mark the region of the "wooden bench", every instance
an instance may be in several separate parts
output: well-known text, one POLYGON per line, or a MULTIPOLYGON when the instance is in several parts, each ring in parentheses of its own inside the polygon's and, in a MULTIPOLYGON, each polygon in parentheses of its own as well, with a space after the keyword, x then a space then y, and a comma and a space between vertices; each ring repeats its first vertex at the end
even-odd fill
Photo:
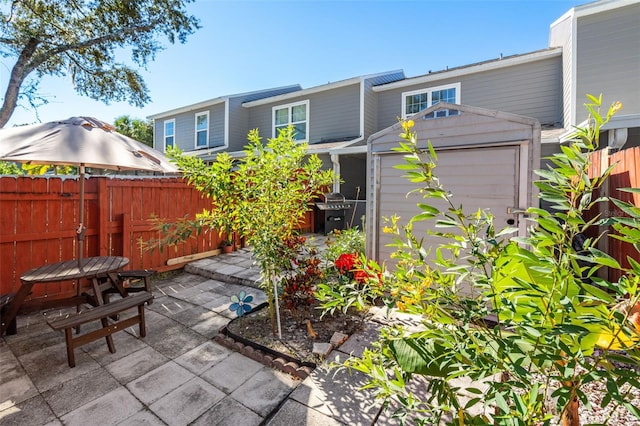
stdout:
MULTIPOLYGON (((8 306, 10 302, 14 299, 15 295, 13 294, 9 294, 0 296, 0 319, 4 317, 4 315, 7 311, 8 306)), ((15 316, 11 321, 6 327, 6 335, 13 335, 17 334, 17 324, 15 316)))
MULTIPOLYGON (((131 270, 121 271, 117 273, 118 277, 121 281, 128 281, 129 285, 125 288, 128 293, 144 291, 152 293, 151 276, 156 273, 156 270, 149 270, 146 269, 142 270, 131 270), (142 285, 133 285, 137 282, 142 282, 142 285)), ((103 297, 109 293, 117 293, 117 290, 112 287, 103 292, 103 297)), ((150 305, 154 302, 152 298, 147 304, 150 305)), ((109 299, 105 299, 106 302, 109 299)))
MULTIPOLYGON (((156 270, 145 269, 143 270, 134 270, 120 271, 115 274, 115 278, 111 275, 101 275, 97 277, 99 278, 102 297, 105 303, 109 303, 109 298, 111 294, 120 294, 119 289, 113 285, 110 281, 117 278, 123 288, 123 284, 126 280, 128 285, 124 289, 126 294, 144 291, 152 293, 151 276, 157 272, 156 270)), ((93 289, 87 289, 82 295, 89 298, 89 302, 93 305, 98 305, 99 302, 96 300, 93 289)), ((146 303, 150 306, 153 302, 153 298, 146 303)))
POLYGON ((66 340, 68 363, 70 367, 75 367, 74 349, 78 347, 99 339, 105 337, 110 353, 116 353, 115 347, 111 335, 132 325, 139 324, 140 337, 145 337, 146 331, 144 312, 144 305, 153 298, 152 294, 145 291, 100 306, 88 308, 80 312, 69 314, 65 317, 48 321, 49 326, 56 330, 64 330, 66 340), (73 329, 84 323, 101 320, 102 328, 78 336, 74 338, 73 329), (138 311, 136 315, 110 324, 108 318, 117 315, 122 312, 137 306, 138 311))

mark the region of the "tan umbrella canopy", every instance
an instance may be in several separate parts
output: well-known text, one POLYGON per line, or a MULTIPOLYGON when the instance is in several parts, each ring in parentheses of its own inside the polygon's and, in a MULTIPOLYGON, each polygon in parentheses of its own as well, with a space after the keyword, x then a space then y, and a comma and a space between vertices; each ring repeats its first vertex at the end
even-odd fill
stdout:
POLYGON ((81 266, 83 242, 85 228, 83 224, 84 216, 84 179, 86 167, 115 170, 143 170, 164 173, 177 173, 178 169, 160 152, 133 139, 119 133, 109 124, 91 117, 73 117, 66 120, 9 128, 0 130, 0 160, 30 164, 72 165, 79 168, 80 195, 79 224, 77 229, 78 239, 78 262, 81 266))

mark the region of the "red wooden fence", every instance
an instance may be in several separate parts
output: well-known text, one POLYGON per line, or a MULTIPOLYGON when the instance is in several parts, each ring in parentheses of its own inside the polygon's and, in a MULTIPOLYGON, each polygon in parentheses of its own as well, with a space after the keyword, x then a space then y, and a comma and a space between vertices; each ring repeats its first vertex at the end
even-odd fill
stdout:
MULTIPOLYGON (((179 178, 145 177, 94 177, 85 182, 85 218, 86 234, 83 257, 117 255, 130 258, 128 269, 155 269, 161 272, 182 267, 185 263, 168 266, 167 260, 216 249, 222 242, 217 232, 204 233, 177 246, 149 251, 143 250, 139 242, 158 237, 149 219, 153 216, 169 221, 186 216, 192 217, 205 208, 211 208, 210 202, 179 178)), ((0 294, 14 293, 18 288, 20 275, 30 269, 44 264, 77 258, 77 245, 75 229, 78 223, 79 187, 77 178, 45 177, 6 177, 0 177, 0 294)), ((77 291, 77 285, 83 286, 87 283, 65 282, 34 286, 33 298, 51 298, 64 297, 77 291)))
MULTIPOLYGON (((589 172, 590 177, 594 177, 611 164, 616 164, 610 177, 604 188, 601 188, 601 194, 622 200, 640 207, 640 194, 634 194, 617 190, 621 188, 640 188, 640 146, 623 150, 609 155, 605 149, 592 153, 592 166, 589 172)), ((612 256, 625 267, 629 268, 628 256, 640 262, 638 252, 629 244, 610 237, 602 237, 599 248, 612 256)), ((624 216, 623 212, 618 209, 616 205, 610 202, 606 205, 601 205, 599 211, 591 212, 591 216, 599 214, 603 217, 624 216)), ((620 271, 609 270, 605 277, 613 282, 617 282, 621 275, 620 271)), ((600 233, 613 231, 607 228, 601 228, 600 233)), ((596 236, 594 231, 591 237, 596 236)))
MULTIPOLYGON (((85 218, 86 234, 83 257, 118 255, 130 258, 129 269, 151 268, 163 271, 182 266, 167 266, 168 259, 215 249, 219 246, 220 239, 216 232, 203 234, 174 248, 146 251, 141 248, 139 240, 146 241, 158 236, 149 220, 152 215, 170 221, 186 215, 192 216, 211 204, 180 178, 122 178, 92 177, 85 182, 85 218)), ((19 276, 30 269, 44 264, 77 258, 77 244, 75 228, 79 222, 78 214, 79 206, 78 180, 71 178, 49 177, 1 177, 0 185, 0 294, 15 292, 19 286, 19 276)), ((61 297, 76 291, 76 282, 66 282, 35 286, 33 297, 61 297)))

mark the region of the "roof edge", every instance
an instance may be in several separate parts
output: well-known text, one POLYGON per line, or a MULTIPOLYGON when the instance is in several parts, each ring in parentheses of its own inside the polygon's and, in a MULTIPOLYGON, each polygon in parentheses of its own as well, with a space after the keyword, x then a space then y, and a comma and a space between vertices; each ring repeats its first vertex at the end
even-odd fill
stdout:
POLYGON ((362 81, 384 75, 389 75, 399 73, 404 73, 403 69, 393 70, 394 71, 383 72, 350 78, 308 88, 297 91, 278 95, 253 101, 243 103, 242 106, 248 108, 267 104, 277 102, 281 102, 296 97, 310 95, 312 94, 356 84, 360 84, 362 81))
POLYGON ((259 94, 259 93, 285 89, 298 89, 297 91, 301 90, 301 87, 298 83, 293 85, 283 86, 272 88, 246 92, 218 97, 188 105, 181 107, 158 113, 147 116, 148 119, 152 119, 163 118, 163 117, 176 115, 182 113, 204 108, 226 102, 229 99, 254 94, 259 94))
POLYGON ((504 57, 448 69, 420 76, 408 78, 400 81, 372 87, 373 92, 380 92, 440 80, 445 78, 449 78, 467 75, 507 67, 533 62, 562 55, 562 48, 558 47, 554 47, 528 53, 504 57))
MULTIPOLYGON (((441 102, 412 115, 410 119, 415 121, 437 110, 446 109, 452 109, 483 116, 492 117, 532 126, 536 126, 540 127, 540 123, 537 119, 525 116, 510 113, 502 111, 483 108, 460 104, 456 104, 441 102)), ((396 132, 402 129, 402 123, 398 122, 393 125, 386 128, 371 135, 367 140, 367 146, 372 141, 392 132, 396 132)), ((435 121, 440 118, 434 118, 435 121)))

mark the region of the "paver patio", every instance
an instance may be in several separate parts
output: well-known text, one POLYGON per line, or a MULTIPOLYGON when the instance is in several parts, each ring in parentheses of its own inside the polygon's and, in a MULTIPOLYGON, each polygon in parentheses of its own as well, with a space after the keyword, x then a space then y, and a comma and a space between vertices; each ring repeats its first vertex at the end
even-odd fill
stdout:
MULTIPOLYGON (((147 337, 138 339, 136 326, 113 335, 117 353, 110 354, 103 339, 76 349, 76 368, 68 368, 63 334, 50 330, 44 318, 63 314, 61 310, 18 317, 18 335, 0 338, 0 425, 174 425, 318 425, 347 424, 351 425, 394 424, 379 417, 381 406, 369 394, 356 390, 363 378, 319 368, 303 381, 269 368, 218 344, 211 338, 236 314, 228 310, 231 295, 244 291, 253 295, 255 305, 266 300, 265 293, 254 287, 260 271, 252 264, 249 251, 244 249, 228 255, 222 255, 192 263, 182 273, 154 283, 155 302, 146 308, 147 337)), ((375 325, 369 325, 362 335, 353 336, 339 350, 359 352, 375 334, 375 325)), ((331 354, 345 357, 347 353, 335 351, 331 354)))

